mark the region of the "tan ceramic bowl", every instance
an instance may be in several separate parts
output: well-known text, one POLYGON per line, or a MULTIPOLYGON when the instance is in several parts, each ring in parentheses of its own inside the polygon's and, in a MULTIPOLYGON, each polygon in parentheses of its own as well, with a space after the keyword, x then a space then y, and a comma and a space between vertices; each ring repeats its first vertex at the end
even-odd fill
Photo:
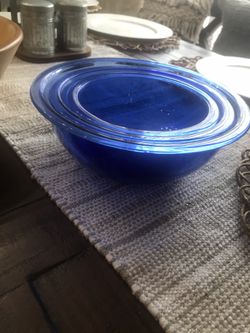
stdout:
POLYGON ((23 36, 22 30, 17 24, 10 20, 4 17, 0 16, 0 78, 1 78, 10 62, 11 62, 21 42, 22 42, 23 36))

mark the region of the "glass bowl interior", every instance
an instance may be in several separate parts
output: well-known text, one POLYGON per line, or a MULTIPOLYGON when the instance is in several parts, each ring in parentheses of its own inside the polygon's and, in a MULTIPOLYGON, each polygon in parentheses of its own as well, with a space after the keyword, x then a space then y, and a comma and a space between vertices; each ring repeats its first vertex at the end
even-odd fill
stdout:
MULTIPOLYGON (((154 132, 154 135, 176 135, 170 131, 191 132, 212 126, 218 120, 219 114, 218 109, 210 96, 193 85, 178 78, 172 81, 153 67, 144 69, 139 66, 139 72, 135 72, 138 64, 124 62, 112 59, 108 62, 104 62, 104 67, 102 59, 95 59, 95 66, 79 67, 75 64, 71 66, 64 66, 63 70, 56 68, 43 77, 41 84, 41 93, 45 100, 50 100, 53 104, 56 98, 55 94, 57 90, 61 104, 66 107, 68 114, 63 110, 65 116, 69 115, 88 122, 94 119, 94 124, 107 129, 129 132, 130 135, 134 133, 133 127, 139 126, 139 130, 154 132), (81 85, 76 98, 72 90, 76 83, 81 85), (146 89, 154 89, 150 96, 146 89), (107 110, 100 112, 100 108, 107 106, 107 110), (132 86, 135 92, 131 96, 132 86), (130 75, 124 73, 130 71, 130 75), (108 85, 107 90, 104 85, 108 85), (136 121, 137 116, 140 120, 136 121)), ((56 103, 59 113, 62 108, 58 108, 58 103, 56 103)))
POLYGON ((198 151, 218 148, 235 140, 245 132, 249 125, 249 114, 246 106, 242 100, 224 88, 216 85, 195 73, 172 66, 167 66, 143 61, 123 59, 92 59, 86 61, 82 60, 56 66, 42 73, 34 82, 31 89, 31 97, 38 110, 54 124, 67 129, 71 132, 96 142, 124 149, 165 153, 198 151))
POLYGON ((144 80, 146 85, 154 86, 156 91, 158 91, 158 96, 154 94, 148 97, 144 92, 134 94, 137 100, 133 98, 125 101, 122 97, 123 91, 126 91, 125 100, 128 95, 126 89, 128 90, 130 85, 125 82, 125 87, 121 91, 118 84, 122 80, 121 74, 110 75, 105 72, 100 78, 100 72, 97 80, 92 74, 88 79, 83 82, 78 83, 79 77, 68 78, 68 74, 63 78, 51 80, 45 77, 41 85, 41 94, 45 102, 49 101, 55 112, 59 113, 64 117, 68 119, 82 120, 85 122, 90 122, 95 126, 120 132, 132 135, 144 134, 144 135, 173 137, 188 134, 193 136, 195 132, 201 132, 212 127, 216 123, 224 118, 228 121, 231 117, 227 114, 231 112, 225 102, 220 113, 214 100, 214 96, 210 97, 208 93, 212 94, 211 87, 208 92, 202 90, 198 84, 194 87, 186 80, 183 82, 175 78, 148 76, 142 76, 137 73, 130 74, 129 77, 125 77, 125 81, 129 80, 131 84, 134 84, 140 91, 140 85, 144 80), (112 89, 106 91, 102 84, 102 80, 114 81, 111 83, 112 89), (89 105, 92 112, 82 106, 82 99, 89 105), (130 126, 144 128, 143 130, 131 130, 130 126), (91 92, 86 94, 85 90, 90 86, 91 92), (102 92, 97 94, 99 86, 102 92), (174 91, 177 96, 171 96, 174 91), (80 94, 81 101, 77 98, 80 94), (108 122, 107 119, 116 123, 108 122), (116 125, 119 123, 126 126, 116 125), (108 101, 108 106, 104 103, 108 101), (101 116, 106 120, 100 119, 101 116))
MULTIPOLYGON (((68 78, 68 73, 65 77, 58 79, 42 80, 41 87, 41 95, 44 101, 57 113, 69 121, 98 132, 107 133, 107 130, 114 139, 115 134, 126 138, 127 136, 152 140, 164 139, 173 141, 186 139, 188 134, 189 139, 200 139, 206 136, 214 135, 232 124, 234 116, 234 111, 223 95, 211 87, 208 88, 195 81, 195 87, 192 86, 193 82, 189 79, 183 78, 181 80, 177 77, 168 75, 167 77, 159 76, 155 78, 152 74, 150 79, 145 75, 146 82, 151 79, 150 85, 155 86, 163 96, 160 98, 151 97, 150 104, 144 102, 148 96, 143 93, 135 95, 140 99, 137 103, 130 101, 131 105, 119 98, 119 92, 116 91, 119 81, 121 81, 121 74, 116 73, 115 78, 116 84, 112 83, 113 91, 112 95, 105 91, 101 83, 100 89, 103 90, 102 95, 96 93, 95 87, 102 77, 105 80, 114 79, 114 73, 110 74, 105 71, 101 76, 98 71, 98 81, 92 72, 82 83, 82 74, 68 78), (146 127, 145 122, 150 126, 157 126, 164 130, 131 130, 131 128, 121 126, 105 121, 94 115, 85 109, 78 100, 77 96, 91 83, 93 92, 83 97, 84 102, 90 103, 93 108, 98 112, 105 113, 106 117, 114 119, 121 119, 130 124, 137 123, 141 128, 146 127), (166 122, 177 123, 181 129, 169 129, 163 128, 164 118, 166 122), (172 91, 175 90, 177 96, 173 100, 170 94, 166 93, 168 89, 172 91), (164 107, 170 105, 169 112, 162 112, 164 107), (182 128, 184 122, 191 126, 182 128), (182 107, 175 107, 175 103, 182 104, 182 107), (155 107, 157 101, 162 104, 155 107), (156 85, 161 84, 162 90, 156 85), (184 96, 185 106, 181 96, 184 96), (153 116, 156 111, 157 117, 153 116), (109 104, 107 108, 105 101, 109 104), (106 93, 109 97, 105 98, 106 93), (106 110, 103 112, 103 106, 106 110), (198 123, 194 125, 197 121, 198 116, 198 123), (185 98, 190 101, 185 101, 185 98), (141 104, 141 109, 138 109, 141 104), (119 104, 118 108, 115 107, 119 104)), ((134 72, 129 74, 129 80, 136 83, 140 90, 140 82, 144 77, 134 72)), ((117 88, 122 94, 124 89, 117 88)), ((125 84, 127 90, 129 85, 125 84)))

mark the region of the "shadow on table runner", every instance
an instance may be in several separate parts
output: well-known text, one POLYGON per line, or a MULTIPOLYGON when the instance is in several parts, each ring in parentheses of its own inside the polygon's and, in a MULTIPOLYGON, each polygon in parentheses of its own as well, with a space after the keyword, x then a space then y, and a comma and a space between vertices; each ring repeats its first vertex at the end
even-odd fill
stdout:
POLYGON ((29 168, 34 178, 39 182, 65 214, 76 224, 84 235, 91 241, 128 283, 134 293, 147 307, 167 332, 181 333, 234 332, 250 332, 249 312, 250 308, 250 265, 249 261, 250 249, 249 241, 239 220, 239 203, 235 172, 240 160, 240 153, 247 147, 247 136, 238 142, 222 150, 203 168, 184 178, 160 185, 134 186, 122 185, 101 177, 76 162, 56 139, 50 126, 31 105, 28 94, 30 83, 37 71, 26 65, 20 71, 14 67, 9 77, 15 73, 15 80, 11 79, 0 82, 1 95, 0 104, 0 128, 2 134, 14 148, 29 168))

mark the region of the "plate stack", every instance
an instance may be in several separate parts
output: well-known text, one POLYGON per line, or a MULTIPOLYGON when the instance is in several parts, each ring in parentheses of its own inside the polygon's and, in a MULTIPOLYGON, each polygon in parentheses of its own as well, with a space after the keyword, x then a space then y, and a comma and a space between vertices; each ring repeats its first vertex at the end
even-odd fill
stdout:
POLYGON ((82 163, 87 164, 110 177, 127 182, 160 182, 189 173, 204 164, 218 149, 239 139, 249 129, 250 119, 248 107, 242 99, 222 86, 218 85, 191 71, 179 67, 131 59, 97 58, 74 61, 54 66, 38 76, 31 86, 31 97, 35 106, 54 126, 58 137, 68 150, 82 163))

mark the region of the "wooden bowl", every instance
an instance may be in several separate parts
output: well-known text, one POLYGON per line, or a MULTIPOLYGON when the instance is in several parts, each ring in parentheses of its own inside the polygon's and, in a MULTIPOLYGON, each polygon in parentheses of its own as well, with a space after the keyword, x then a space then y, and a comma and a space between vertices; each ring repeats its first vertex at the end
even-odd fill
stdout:
POLYGON ((23 38, 23 34, 22 30, 17 24, 10 20, 4 17, 0 16, 0 78, 2 77, 9 64, 12 60, 23 38))

